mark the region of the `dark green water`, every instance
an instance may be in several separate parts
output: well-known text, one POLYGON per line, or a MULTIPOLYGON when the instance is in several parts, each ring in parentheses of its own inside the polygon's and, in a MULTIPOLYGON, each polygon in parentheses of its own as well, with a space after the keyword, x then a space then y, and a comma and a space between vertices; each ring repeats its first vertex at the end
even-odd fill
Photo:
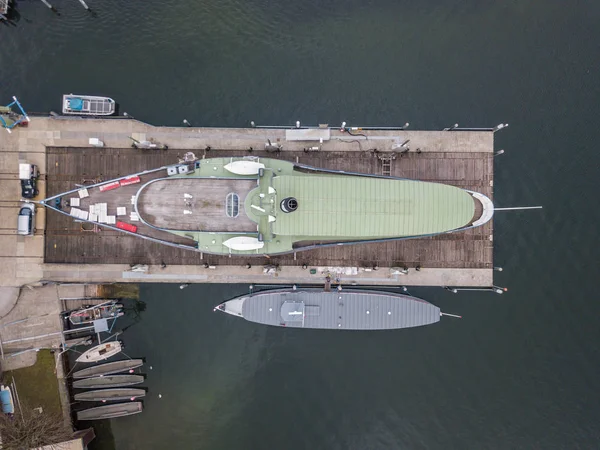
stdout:
POLYGON ((379 1, 204 0, 147 1, 87 0, 97 16, 89 16, 76 0, 52 0, 62 16, 54 16, 38 1, 20 1, 14 26, 0 26, 0 98, 18 95, 29 111, 58 110, 62 93, 79 92, 112 96, 129 114, 156 124, 180 124, 185 117, 194 125, 245 126, 249 120, 270 124, 348 122, 354 125, 397 125, 409 121, 413 128, 439 129, 457 122, 464 126, 491 126, 507 121, 511 127, 497 134, 496 147, 507 151, 496 160, 495 199, 498 206, 544 205, 544 211, 498 213, 495 220, 495 263, 506 270, 497 275, 497 284, 510 288, 508 294, 464 293, 453 295, 439 289, 423 289, 412 292, 466 318, 419 329, 393 332, 345 333, 272 329, 212 313, 212 307, 225 298, 247 291, 247 286, 143 286, 142 295, 148 306, 141 322, 126 331, 127 354, 147 357, 149 395, 143 415, 112 421, 118 449, 574 449, 599 448, 600 385, 599 376, 598 228, 600 81, 600 2, 537 0, 486 2, 449 0, 433 2, 379 1))

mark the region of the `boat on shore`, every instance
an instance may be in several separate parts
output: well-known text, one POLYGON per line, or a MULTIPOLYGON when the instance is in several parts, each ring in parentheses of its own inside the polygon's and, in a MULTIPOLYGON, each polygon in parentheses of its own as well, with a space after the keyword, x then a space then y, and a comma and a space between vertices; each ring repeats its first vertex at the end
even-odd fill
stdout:
POLYGON ((102 389, 78 393, 73 396, 76 401, 90 401, 103 402, 108 401, 133 400, 144 397, 146 393, 145 389, 127 388, 118 388, 114 389, 102 389))
POLYGON ((74 115, 101 116, 108 116, 114 114, 116 110, 116 104, 114 100, 108 97, 93 96, 87 95, 79 95, 69 94, 63 96, 62 110, 63 114, 74 115))
POLYGON ((124 315, 124 312, 122 311, 123 305, 114 300, 108 302, 75 310, 69 313, 68 318, 72 325, 80 325, 89 324, 96 320, 105 318, 108 319, 115 319, 124 315))
POLYGON ((91 408, 77 412, 77 419, 82 421, 87 420, 97 420, 121 417, 141 413, 143 409, 143 405, 142 402, 130 402, 126 403, 123 403, 107 405, 91 408))
POLYGON ((8 386, 2 385, 0 387, 0 400, 2 412, 6 414, 14 414, 14 403, 12 394, 11 390, 8 386))
POLYGON ((142 366, 144 363, 142 359, 131 359, 127 360, 123 360, 106 363, 89 367, 76 371, 73 375, 74 378, 86 378, 114 374, 127 371, 131 371, 142 366))
POLYGON ((240 157, 198 159, 189 152, 181 163, 137 173, 60 193, 41 202, 47 207, 81 222, 88 222, 155 242, 207 254, 253 256, 277 255, 327 247, 421 238, 466 230, 486 224, 493 217, 494 205, 486 195, 444 184, 376 175, 322 169, 272 158, 240 157), (78 206, 64 206, 60 199, 76 197, 78 206))
POLYGON ((110 375, 108 376, 103 376, 81 379, 73 382, 73 387, 80 389, 93 389, 106 388, 125 387, 140 384, 144 381, 144 376, 140 375, 110 375))
POLYGON ((241 296, 218 305, 215 309, 257 323, 282 327, 347 330, 379 330, 417 327, 437 323, 443 314, 438 307, 421 299, 407 295, 374 291, 346 290, 329 292, 317 289, 282 289, 241 296))
POLYGON ((122 346, 121 342, 117 341, 112 341, 110 342, 102 343, 88 350, 79 356, 76 360, 76 362, 84 362, 88 363, 101 361, 109 358, 121 352, 122 350, 122 346))

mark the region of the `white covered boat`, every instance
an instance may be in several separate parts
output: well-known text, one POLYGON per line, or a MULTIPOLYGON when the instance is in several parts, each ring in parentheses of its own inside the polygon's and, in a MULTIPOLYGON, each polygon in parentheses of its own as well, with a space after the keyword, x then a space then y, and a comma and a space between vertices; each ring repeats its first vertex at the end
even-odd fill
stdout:
POLYGON ((76 115, 107 116, 114 114, 116 109, 116 104, 113 99, 106 97, 83 95, 68 94, 63 96, 63 101, 62 110, 63 114, 76 115))
POLYGON ((126 416, 134 414, 141 413, 143 409, 143 406, 141 402, 131 402, 125 403, 114 404, 96 407, 77 412, 77 419, 81 421, 86 420, 97 420, 113 418, 126 416))
POLYGON ((112 341, 110 342, 103 343, 88 350, 81 355, 76 359, 76 362, 84 362, 88 363, 101 361, 109 358, 121 352, 123 347, 119 341, 112 341))
POLYGON ((96 402, 117 401, 128 400, 133 401, 138 398, 144 397, 146 393, 145 389, 127 388, 115 388, 111 389, 102 389, 78 393, 73 396, 76 401, 91 401, 96 402))

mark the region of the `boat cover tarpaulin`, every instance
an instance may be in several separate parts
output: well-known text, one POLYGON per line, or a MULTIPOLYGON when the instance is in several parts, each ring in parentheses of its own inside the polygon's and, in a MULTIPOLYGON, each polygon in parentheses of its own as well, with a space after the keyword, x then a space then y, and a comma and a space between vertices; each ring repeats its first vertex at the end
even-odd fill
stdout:
POLYGON ((419 236, 447 232, 467 225, 474 215, 475 205, 469 193, 456 187, 442 184, 409 180, 399 180, 353 176, 337 177, 321 175, 305 176, 283 176, 273 177, 273 187, 280 198, 293 197, 299 202, 297 210, 288 214, 278 214, 277 221, 273 223, 273 233, 277 235, 334 238, 341 236, 358 239, 412 236, 419 236))
POLYGON ((71 98, 69 101, 69 105, 72 110, 81 111, 83 108, 84 103, 82 99, 78 98, 71 98))

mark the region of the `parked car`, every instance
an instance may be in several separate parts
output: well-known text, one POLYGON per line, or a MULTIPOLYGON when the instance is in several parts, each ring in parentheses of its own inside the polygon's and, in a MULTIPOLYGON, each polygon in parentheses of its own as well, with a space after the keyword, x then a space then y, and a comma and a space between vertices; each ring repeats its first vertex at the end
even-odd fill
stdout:
POLYGON ((35 205, 32 203, 25 203, 22 207, 19 212, 17 226, 17 234, 26 236, 34 234, 35 230, 35 205))
POLYGON ((19 166, 19 176, 21 184, 22 198, 33 198, 38 195, 37 181, 39 174, 37 166, 31 164, 25 163, 21 163, 19 166))

